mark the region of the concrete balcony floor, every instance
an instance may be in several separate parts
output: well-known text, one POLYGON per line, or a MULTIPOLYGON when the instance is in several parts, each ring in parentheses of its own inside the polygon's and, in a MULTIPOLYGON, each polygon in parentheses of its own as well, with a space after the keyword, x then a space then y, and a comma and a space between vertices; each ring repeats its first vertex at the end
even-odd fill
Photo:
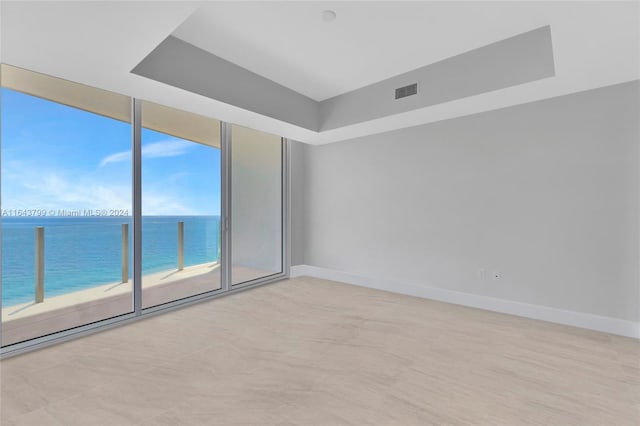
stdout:
MULTIPOLYGON (((33 302, 2 308, 2 345, 5 346, 68 329, 129 313, 133 311, 132 292, 132 280, 126 283, 111 283, 48 298, 41 303, 33 302)), ((143 298, 143 309, 191 296, 221 289, 221 276, 220 265, 215 262, 186 267, 182 270, 165 271, 143 276, 142 280, 143 298)), ((233 281, 237 283, 268 275, 274 273, 240 266, 233 266, 232 273, 233 281)))

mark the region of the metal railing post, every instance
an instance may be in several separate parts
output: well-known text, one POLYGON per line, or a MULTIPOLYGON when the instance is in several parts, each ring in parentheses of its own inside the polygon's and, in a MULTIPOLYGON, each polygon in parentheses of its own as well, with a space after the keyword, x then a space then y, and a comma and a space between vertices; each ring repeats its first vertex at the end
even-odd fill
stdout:
POLYGON ((184 266, 184 222, 179 220, 178 225, 178 269, 179 271, 183 270, 184 266))
POLYGON ((128 224, 121 224, 121 261, 122 279, 122 283, 128 283, 129 268, 128 231, 128 224))
POLYGON ((44 300, 44 227, 36 227, 35 230, 35 303, 42 303, 44 300))

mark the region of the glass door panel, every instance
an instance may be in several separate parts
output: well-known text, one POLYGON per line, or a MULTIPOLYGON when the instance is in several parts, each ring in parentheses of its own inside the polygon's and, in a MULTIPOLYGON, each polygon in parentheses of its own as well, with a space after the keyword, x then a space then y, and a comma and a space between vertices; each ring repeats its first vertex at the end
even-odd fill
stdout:
POLYGON ((142 102, 142 308, 148 308, 221 288, 220 256, 221 252, 220 224, 221 176, 220 145, 220 123, 216 120, 148 102, 142 102))
POLYGON ((117 94, 9 66, 2 64, 1 121, 2 265, 2 347, 132 312, 131 255, 132 213, 131 160, 131 98, 117 94))
POLYGON ((231 130, 231 278, 232 285, 241 284, 283 272, 283 197, 283 143, 281 137, 234 125, 231 130))

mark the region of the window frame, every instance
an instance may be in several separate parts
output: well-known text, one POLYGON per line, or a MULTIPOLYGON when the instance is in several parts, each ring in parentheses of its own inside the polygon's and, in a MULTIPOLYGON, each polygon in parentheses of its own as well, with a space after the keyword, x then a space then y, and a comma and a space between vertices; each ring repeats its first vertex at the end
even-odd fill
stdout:
MULTIPOLYGON (((142 146, 142 103, 151 101, 130 97, 131 101, 132 149, 132 169, 133 271, 132 312, 5 346, 0 347, 0 360, 5 358, 78 338, 188 306, 233 294, 288 278, 290 273, 290 142, 287 138, 281 137, 282 150, 281 175, 281 247, 282 271, 277 273, 231 286, 231 231, 233 224, 231 220, 231 193, 233 189, 231 170, 231 123, 220 121, 221 177, 221 248, 220 252, 221 278, 222 285, 220 289, 142 309, 142 272, 141 268, 142 240, 141 190, 142 146)), ((2 270, 0 261, 0 301, 2 297, 2 270)), ((14 66, 0 62, 0 83, 4 66, 14 66)), ((2 226, 0 226, 0 257, 2 252, 2 226)), ((2 187, 0 179, 0 211, 2 208, 2 187)), ((0 342, 2 338, 2 325, 0 321, 0 342)), ((50 78, 67 81, 54 76, 45 76, 50 78)), ((0 318, 2 313, 2 307, 0 302, 0 318)), ((2 158, 2 150, 0 149, 0 162, 2 158)), ((0 135, 0 148, 3 146, 0 135)), ((92 88, 81 83, 74 83, 81 85, 92 88)), ((0 127, 2 122, 0 113, 0 127)))

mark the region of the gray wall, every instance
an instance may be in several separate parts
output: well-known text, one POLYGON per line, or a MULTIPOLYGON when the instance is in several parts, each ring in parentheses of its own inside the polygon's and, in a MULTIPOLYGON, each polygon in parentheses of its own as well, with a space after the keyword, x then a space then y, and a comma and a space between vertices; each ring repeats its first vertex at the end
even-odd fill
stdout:
POLYGON ((333 129, 446 102, 554 76, 555 72, 550 25, 533 30, 457 55, 323 101, 320 104, 320 130, 333 129), (418 83, 418 94, 395 101, 395 88, 402 87, 414 83, 418 83))
POLYGON ((640 83, 635 81, 567 96, 323 146, 308 146, 303 149, 304 187, 294 198, 303 194, 304 212, 302 220, 304 224, 304 263, 365 276, 416 282, 423 285, 635 321, 640 320, 639 267, 639 146, 640 83), (495 270, 503 274, 499 281, 490 277, 495 270))
POLYGON ((306 145, 302 143, 294 141, 290 141, 289 147, 290 163, 290 193, 291 215, 291 245, 290 249, 291 255, 291 266, 304 264, 304 251, 305 231, 304 222, 305 160, 304 162, 306 145))
POLYGON ((319 106, 317 102, 292 90, 183 41, 170 35, 130 72, 152 79, 254 112, 312 130, 318 130, 318 122, 319 106))

